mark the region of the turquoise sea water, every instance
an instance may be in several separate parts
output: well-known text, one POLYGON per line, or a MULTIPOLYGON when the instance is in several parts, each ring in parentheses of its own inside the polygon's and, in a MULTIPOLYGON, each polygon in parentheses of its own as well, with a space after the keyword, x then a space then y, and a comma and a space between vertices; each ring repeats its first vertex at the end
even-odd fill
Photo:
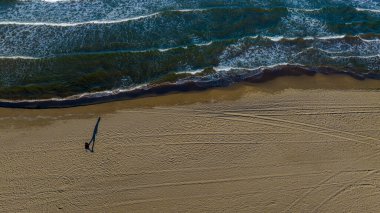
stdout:
POLYGON ((339 71, 378 76, 380 72, 380 0, 228 0, 224 1, 208 0, 6 0, 0 2, 0 99, 22 100, 29 99, 63 98, 78 94, 100 92, 95 94, 104 96, 146 85, 168 82, 174 83, 193 82, 217 82, 218 77, 229 82, 242 80, 246 76, 255 75, 264 69, 288 66, 312 70, 324 68, 339 71), (228 75, 235 80, 228 81, 228 75))

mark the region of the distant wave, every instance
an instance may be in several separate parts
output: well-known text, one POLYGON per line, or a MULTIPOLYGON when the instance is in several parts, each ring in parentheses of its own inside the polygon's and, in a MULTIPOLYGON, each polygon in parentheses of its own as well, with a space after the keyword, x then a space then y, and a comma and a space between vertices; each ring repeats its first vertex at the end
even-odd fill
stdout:
POLYGON ((380 13, 380 10, 376 9, 372 9, 360 8, 356 8, 357 11, 363 11, 367 12, 380 13))
POLYGON ((363 59, 380 58, 380 54, 375 55, 361 56, 332 56, 330 57, 334 59, 337 58, 343 58, 350 59, 354 58, 363 59))
MULTIPOLYGON (((376 42, 380 42, 380 34, 369 35, 359 35, 355 36, 347 35, 341 35, 313 37, 309 36, 305 37, 295 37, 273 36, 246 36, 241 38, 233 39, 225 39, 209 41, 207 42, 183 46, 177 46, 169 48, 154 48, 139 50, 126 50, 104 51, 98 51, 90 52, 92 51, 84 52, 74 52, 66 54, 57 54, 53 56, 43 57, 38 57, 23 55, 14 55, 12 56, 0 55, 0 59, 16 59, 14 60, 20 59, 31 60, 50 59, 60 57, 82 55, 99 55, 103 54, 126 53, 140 53, 156 51, 161 52, 165 52, 178 49, 186 49, 192 46, 202 47, 205 46, 209 46, 217 42, 233 41, 236 42, 239 40, 252 39, 266 39, 274 42, 289 41, 302 40, 306 41, 319 40, 333 40, 346 39, 344 38, 351 39, 357 39, 367 43, 376 42), (362 37, 366 37, 370 36, 374 39, 366 39, 362 37)), ((327 53, 342 53, 342 51, 327 51, 320 49, 327 53)))
MULTIPOLYGON (((209 7, 211 8, 188 9, 166 10, 145 15, 138 16, 119 19, 103 20, 96 20, 80 22, 35 22, 13 21, 0 21, 0 25, 9 25, 32 26, 41 26, 62 27, 72 27, 84 25, 99 25, 114 24, 150 18, 161 15, 164 13, 171 12, 188 13, 195 12, 199 12, 218 9, 229 9, 225 7, 209 7)), ((287 9, 291 11, 304 12, 317 12, 322 11, 327 8, 306 9, 302 8, 282 8, 287 9)), ((380 13, 380 10, 361 8, 352 8, 359 12, 365 12, 380 13)), ((262 9, 265 10, 270 10, 268 9, 262 9)), ((279 9, 278 7, 274 9, 279 9)))
POLYGON ((24 56, 0 56, 0 60, 3 59, 12 59, 10 60, 14 59, 15 60, 19 59, 30 60, 34 60, 43 59, 38 57, 24 56))
POLYGON ((98 20, 82 22, 72 23, 63 23, 43 22, 28 22, 8 21, 2 21, 1 20, 0 25, 12 25, 31 26, 43 26, 62 27, 71 27, 83 25, 95 24, 108 24, 119 23, 142 19, 156 16, 160 14, 161 13, 152 13, 152 14, 134 17, 116 20, 98 20))
POLYGON ((154 17, 166 12, 180 12, 182 13, 195 12, 207 10, 208 9, 181 9, 177 10, 171 10, 153 13, 152 14, 144 15, 133 17, 114 20, 97 20, 81 22, 65 23, 43 22, 31 22, 9 21, 0 21, 0 25, 11 25, 32 26, 43 26, 62 27, 72 27, 84 25, 89 25, 91 24, 96 25, 109 24, 113 24, 127 22, 131 21, 144 19, 154 17))
MULTIPOLYGON (((317 12, 321 11, 326 8, 315 8, 311 9, 299 8, 288 8, 291 10, 302 12, 317 12)), ((361 8, 355 7, 356 8, 352 8, 359 12, 365 12, 380 13, 380 10, 376 9, 361 8)))

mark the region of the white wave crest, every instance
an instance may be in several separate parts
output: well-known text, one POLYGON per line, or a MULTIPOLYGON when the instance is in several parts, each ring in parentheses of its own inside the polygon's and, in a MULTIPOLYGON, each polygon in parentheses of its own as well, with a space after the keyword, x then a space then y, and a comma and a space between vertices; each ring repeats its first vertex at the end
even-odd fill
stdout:
POLYGON ((207 10, 205 9, 180 9, 178 10, 171 10, 159 12, 152 13, 150 14, 133 17, 121 19, 109 20, 97 20, 81 22, 56 23, 54 22, 31 22, 9 21, 0 21, 0 25, 12 25, 31 26, 42 26, 63 27, 72 27, 84 25, 99 25, 114 24, 121 23, 138 20, 155 17, 160 15, 165 12, 177 12, 184 13, 193 12, 197 12, 207 10))

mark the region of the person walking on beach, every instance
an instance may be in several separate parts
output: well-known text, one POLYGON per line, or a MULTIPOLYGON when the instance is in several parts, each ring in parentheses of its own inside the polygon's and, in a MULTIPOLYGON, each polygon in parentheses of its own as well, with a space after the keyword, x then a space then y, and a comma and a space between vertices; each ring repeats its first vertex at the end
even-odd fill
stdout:
POLYGON ((99 117, 95 126, 92 137, 90 141, 91 142, 86 142, 85 144, 85 148, 86 152, 87 150, 91 152, 94 152, 94 146, 96 137, 98 130, 99 123, 101 119, 101 117, 99 117), (90 147, 91 144, 91 149, 90 147))

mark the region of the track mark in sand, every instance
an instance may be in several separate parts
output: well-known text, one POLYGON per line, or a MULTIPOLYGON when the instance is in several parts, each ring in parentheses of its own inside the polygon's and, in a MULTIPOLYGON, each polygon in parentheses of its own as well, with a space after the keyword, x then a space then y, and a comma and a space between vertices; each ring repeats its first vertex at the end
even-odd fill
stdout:
POLYGON ((288 126, 274 123, 268 122, 256 121, 243 119, 230 117, 223 117, 221 116, 217 118, 228 120, 230 120, 244 122, 260 124, 264 125, 268 125, 272 126, 285 128, 292 129, 300 131, 308 132, 326 136, 333 137, 350 141, 368 145, 370 146, 374 146, 378 144, 376 144, 370 143, 349 138, 341 136, 313 130, 305 129, 297 127, 288 126))
POLYGON ((314 187, 309 189, 309 190, 294 201, 282 212, 290 212, 291 209, 298 204, 301 200, 305 198, 313 192, 313 191, 329 181, 333 178, 337 176, 343 172, 341 171, 338 172, 333 174, 328 177, 320 182, 314 187))
POLYGON ((373 170, 368 172, 363 176, 359 178, 354 181, 349 183, 342 187, 337 191, 328 197, 315 207, 312 211, 312 212, 316 212, 324 205, 328 202, 330 201, 345 191, 349 188, 354 185, 361 180, 370 176, 378 172, 378 170, 373 170))
POLYGON ((121 206, 138 204, 152 202, 158 202, 176 200, 181 200, 185 199, 187 200, 191 199, 208 198, 217 197, 236 196, 241 196, 254 195, 259 193, 261 192, 255 191, 249 191, 245 192, 238 192, 226 193, 212 194, 208 194, 189 196, 176 197, 160 198, 141 199, 135 200, 125 201, 116 203, 110 206, 116 207, 114 206, 121 206))
MULTIPOLYGON (((260 107, 265 110, 266 109, 270 109, 268 110, 274 109, 289 110, 287 109, 306 110, 319 108, 320 110, 321 108, 326 109, 346 109, 353 108, 366 109, 379 108, 380 106, 372 105, 337 105, 329 104, 331 105, 326 104, 322 105, 315 105, 320 103, 319 101, 315 102, 302 102, 305 103, 310 104, 310 106, 302 106, 302 108, 301 109, 298 105, 294 106, 294 101, 280 101, 282 102, 277 102, 265 104, 251 104, 245 108, 227 110, 230 111, 251 110, 262 110, 258 107, 260 107), (289 105, 283 106, 285 102, 290 104, 289 105), (257 107, 255 108, 247 108, 249 107, 257 107), (293 106, 290 105, 291 103, 293 106)), ((153 109, 167 110, 171 111, 169 110, 187 111, 196 110, 196 108, 192 109, 187 108, 183 107, 156 107, 153 109)))
MULTIPOLYGON (((113 205, 113 206, 130 205, 142 203, 152 202, 167 201, 174 200, 204 198, 212 197, 233 196, 241 196, 255 194, 261 193, 265 193, 265 190, 262 191, 258 190, 254 190, 256 191, 238 192, 227 193, 213 194, 207 194, 191 196, 177 197, 160 198, 140 199, 128 201, 120 202, 113 205)), ((288 192, 306 189, 311 188, 309 187, 300 187, 302 188, 282 189, 278 189, 278 191, 284 192, 288 192)), ((333 183, 331 184, 325 184, 325 186, 338 185, 345 184, 343 183, 338 183, 340 184, 333 183)), ((316 187, 317 186, 311 186, 312 189, 316 187)))
POLYGON ((118 135, 114 136, 108 136, 107 139, 113 139, 124 138, 127 136, 128 139, 125 140, 131 141, 136 138, 143 138, 145 137, 150 138, 148 137, 157 138, 167 137, 186 136, 196 136, 219 135, 217 136, 224 135, 230 135, 234 136, 241 135, 247 135, 268 134, 292 134, 291 132, 281 131, 259 131, 255 132, 183 132, 169 133, 165 133, 159 134, 161 133, 155 134, 131 134, 127 135, 123 133, 118 133, 118 135))
POLYGON ((288 212, 295 206, 303 199, 305 198, 318 188, 324 185, 329 181, 335 177, 336 177, 341 174, 347 172, 368 172, 368 170, 362 170, 346 171, 342 170, 333 174, 319 182, 315 187, 310 188, 307 192, 303 194, 289 205, 283 212, 288 212))
POLYGON ((25 153, 29 152, 33 153, 42 152, 52 152, 71 151, 77 150, 77 148, 68 148, 54 149, 56 148, 50 149, 45 149, 41 148, 37 149, 27 149, 27 146, 25 150, 21 149, 17 149, 7 150, 4 152, 9 153, 25 153))
MULTIPOLYGON (((148 170, 137 172, 133 172, 121 174, 111 174, 115 176, 117 175, 122 176, 140 175, 149 174, 165 173, 178 172, 189 172, 218 170, 237 169, 247 168, 251 168, 254 166, 251 164, 239 164, 237 165, 226 166, 214 167, 199 167, 187 168, 179 169, 157 170, 148 170)), ((309 165, 313 165, 317 163, 321 164, 326 163, 334 163, 339 161, 333 160, 325 160, 323 161, 314 161, 310 162, 306 161, 299 163, 291 163, 281 164, 277 163, 275 164, 271 164, 255 165, 255 168, 264 168, 278 166, 276 167, 294 166, 309 165)))
MULTIPOLYGON (((71 148, 48 148, 52 146, 34 146, 29 144, 29 146, 25 146, 24 149, 2 149, 1 148, 0 153, 27 153, 48 152, 53 152, 68 151, 66 152, 77 150, 78 148, 74 146, 68 146, 71 148)), ((58 143, 61 145, 59 146, 64 146, 67 144, 77 144, 75 143, 82 140, 86 140, 86 138, 84 137, 79 137, 75 139, 69 139, 71 138, 65 139, 55 139, 50 140, 46 139, 36 140, 28 140, 31 144, 38 141, 40 142, 44 142, 46 144, 54 143, 58 143)))
POLYGON ((320 175, 326 172, 308 172, 306 173, 299 173, 277 174, 268 175, 250 176, 243 177, 229 178, 213 179, 207 180, 191 181, 181 182, 173 182, 167 183, 151 184, 143 185, 118 189, 117 191, 134 190, 142 189, 147 188, 166 187, 171 186, 175 186, 196 185, 208 184, 217 183, 225 183, 232 182, 245 181, 259 179, 281 178, 285 177, 300 176, 305 176, 320 175))
POLYGON ((246 108, 230 110, 225 110, 225 112, 233 112, 252 111, 285 111, 290 112, 288 111, 295 110, 306 111, 320 109, 331 109, 329 110, 338 109, 349 109, 353 108, 364 109, 379 109, 380 107, 380 106, 334 106, 330 107, 322 106, 301 107, 303 108, 297 107, 271 107, 259 106, 262 107, 266 107, 264 108, 246 108))
MULTIPOLYGON (((312 188, 305 193, 306 194, 301 195, 301 197, 297 199, 288 206, 284 212, 289 212, 291 208, 292 208, 296 205, 303 199, 307 197, 309 195, 315 190, 333 178, 340 174, 344 172, 349 172, 347 171, 343 171, 346 169, 341 169, 329 177, 323 180, 314 188, 312 188)), ((352 163, 355 162, 359 162, 361 161, 370 159, 379 155, 380 155, 380 150, 377 150, 376 152, 370 155, 366 155, 362 157, 355 159, 357 160, 352 161, 352 163)), ((357 172, 362 172, 362 170, 357 170, 357 172)), ((365 171, 369 172, 370 171, 365 170, 365 171)))
MULTIPOLYGON (((316 133, 339 138, 348 140, 361 143, 367 144, 370 145, 374 145, 369 143, 368 143, 349 138, 344 137, 331 134, 324 133, 322 132, 304 129, 287 126, 282 125, 278 124, 271 123, 265 122, 260 122, 242 119, 227 118, 221 117, 221 118, 225 119, 241 121, 256 123, 261 123, 263 124, 276 126, 281 127, 294 129, 299 130, 316 133)), ((292 204, 290 207, 291 208, 295 205, 301 200, 313 191, 313 189, 311 189, 311 191, 304 196, 302 196, 299 200, 299 201, 296 200, 293 206, 292 204)), ((269 118, 265 120, 279 120, 281 119, 276 119, 269 118)), ((233 112, 232 115, 237 114, 233 112)), ((242 114, 238 113, 240 114, 237 115, 241 116, 242 114)), ((324 181, 328 181, 330 179, 328 179, 324 181)), ((231 114, 231 113, 225 113, 227 114, 231 114)), ((252 117, 250 116, 248 115, 248 117, 252 117)), ((315 125, 311 125, 309 126, 313 126, 315 125)), ((307 123, 306 126, 308 126, 307 123)), ((299 122, 294 122, 297 123, 299 122)), ((245 117, 247 116, 243 116, 245 117)), ((255 115, 254 117, 256 117, 255 115)), ((305 126, 304 124, 303 126, 305 126)), ((244 115, 246 114, 243 114, 244 115)), ((322 183, 323 185, 323 182, 322 183)))
POLYGON ((158 143, 160 142, 154 143, 148 143, 128 144, 123 144, 119 146, 123 146, 130 147, 149 146, 164 146, 168 145, 179 146, 184 145, 182 146, 193 145, 219 145, 217 144, 224 145, 245 145, 243 144, 251 145, 249 144, 256 145, 268 145, 281 143, 296 144, 305 144, 303 143, 311 144, 315 144, 334 143, 345 142, 345 140, 324 140, 322 141, 280 141, 282 142, 274 141, 268 141, 264 143, 260 142, 244 141, 224 142, 210 142, 212 141, 206 142, 199 141, 193 142, 178 142, 158 143))
MULTIPOLYGON (((148 114, 169 115, 178 116, 178 113, 171 112, 153 111, 146 111, 128 110, 120 110, 117 112, 130 113, 148 114)), ((212 115, 202 114, 203 115, 196 114, 192 114, 193 110, 184 111, 186 110, 184 110, 180 112, 187 112, 185 113, 181 113, 180 116, 185 117, 208 117, 212 118, 213 117, 212 115)))
POLYGON ((292 113, 287 112, 286 114, 273 114, 275 113, 269 114, 262 114, 256 116, 280 116, 297 115, 326 115, 345 114, 367 114, 380 113, 380 111, 348 111, 342 112, 336 111, 332 111, 330 112, 308 112, 310 113, 304 112, 305 113, 300 112, 292 113))
POLYGON ((205 198, 216 197, 235 196, 241 196, 248 195, 257 194, 257 191, 251 191, 253 192, 248 191, 250 192, 239 192, 229 193, 213 194, 209 194, 190 196, 174 197, 162 198, 158 198, 142 199, 126 201, 116 203, 111 205, 112 207, 121 206, 131 205, 145 203, 154 202, 158 202, 175 200, 179 200, 186 199, 186 200, 191 199, 196 199, 205 198))
POLYGON ((226 166, 220 167, 197 167, 189 168, 175 169, 157 170, 147 170, 139 172, 130 173, 124 174, 127 175, 135 175, 154 174, 161 173, 180 172, 188 172, 201 171, 220 170, 230 169, 243 168, 249 168, 253 166, 249 165, 240 165, 240 164, 238 165, 229 166, 225 167, 226 166))
POLYGON ((223 113, 227 115, 246 117, 249 117, 261 119, 266 120, 276 121, 279 122, 292 124, 307 127, 316 128, 328 131, 331 131, 340 133, 353 136, 359 137, 372 140, 379 142, 380 142, 380 139, 375 138, 368 136, 361 135, 339 130, 328 128, 310 124, 282 119, 269 117, 264 116, 260 116, 248 114, 238 113, 223 113))
MULTIPOLYGON (((265 143, 255 142, 246 141, 234 142, 200 142, 196 141, 198 142, 192 142, 174 143, 165 143, 160 145, 172 145, 176 146, 187 145, 260 145, 265 143)), ((158 143, 157 145, 159 145, 158 143)))
MULTIPOLYGON (((336 132, 348 135, 350 135, 380 142, 380 139, 364 135, 356 134, 350 132, 339 130, 323 127, 315 125, 298 122, 282 119, 274 118, 266 116, 253 115, 249 114, 241 113, 232 113, 227 110, 223 112, 222 113, 222 114, 227 115, 239 116, 244 117, 250 117, 262 119, 267 120, 271 120, 279 122, 290 123, 295 125, 299 125, 309 127, 321 129, 325 130, 328 132, 336 132)), ((212 116, 215 118, 220 117, 221 112, 217 112, 205 110, 199 110, 193 109, 195 110, 189 110, 187 111, 200 112, 216 115, 217 116, 212 116)), ((334 109, 355 108, 377 108, 379 107, 373 106, 346 106, 340 107, 336 106, 338 107, 334 107, 334 109)), ((340 136, 334 135, 335 137, 339 137, 353 141, 368 144, 370 144, 365 142, 356 140, 351 138, 342 137, 340 136)), ((319 131, 318 132, 325 134, 323 132, 319 131)), ((311 110, 315 109, 317 108, 311 108, 311 110)), ((329 135, 332 136, 332 134, 329 135)))
POLYGON ((133 137, 137 138, 141 137, 163 137, 178 136, 197 135, 243 135, 262 134, 291 134, 291 132, 279 131, 266 132, 262 131, 259 131, 255 132, 180 132, 174 133, 154 134, 147 134, 133 135, 129 137, 133 137))
POLYGON ((266 141, 265 143, 261 142, 243 141, 221 142, 216 141, 216 142, 209 141, 179 142, 172 142, 162 143, 158 142, 152 143, 145 143, 127 144, 123 143, 115 144, 115 146, 120 147, 138 147, 159 146, 181 146, 202 145, 265 145, 263 146, 282 143, 280 144, 318 144, 337 143, 341 143, 347 141, 345 140, 332 140, 312 141, 308 141, 305 140, 301 141, 280 141, 282 142, 274 141, 266 141))
POLYGON ((380 155, 380 150, 376 150, 373 154, 370 155, 366 155, 354 161, 355 162, 363 160, 368 160, 379 155, 380 155))
MULTIPOLYGON (((131 187, 127 187, 107 188, 107 191, 101 190, 90 190, 85 192, 80 196, 88 196, 92 195, 93 196, 97 194, 102 194, 103 197, 106 194, 113 194, 118 192, 131 191, 145 189, 149 189, 163 187, 174 187, 181 186, 198 185, 218 183, 226 183, 244 181, 263 179, 278 178, 282 178, 286 177, 290 178, 294 176, 304 176, 321 175, 327 171, 321 172, 297 173, 266 175, 254 176, 238 177, 234 178, 216 179, 206 180, 194 181, 178 182, 162 183, 156 184, 140 185, 131 187)), ((278 189, 281 191, 287 192, 301 190, 310 189, 310 185, 306 187, 299 187, 288 189, 278 189)), ((330 185, 342 185, 342 183, 331 183, 330 185)), ((256 193, 260 192, 264 192, 267 190, 257 191, 256 189, 256 193)), ((311 186, 312 188, 316 186, 311 186)))

